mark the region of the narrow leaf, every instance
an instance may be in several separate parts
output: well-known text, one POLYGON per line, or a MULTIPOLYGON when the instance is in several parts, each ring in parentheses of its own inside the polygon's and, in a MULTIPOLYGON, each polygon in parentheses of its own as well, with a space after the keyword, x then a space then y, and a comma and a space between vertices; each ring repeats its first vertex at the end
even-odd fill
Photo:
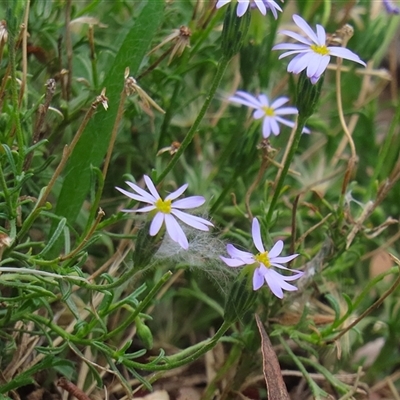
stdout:
POLYGON ((132 75, 136 75, 143 58, 160 23, 163 15, 164 0, 149 0, 141 12, 125 39, 117 54, 113 64, 107 74, 102 86, 106 88, 106 94, 108 98, 109 109, 107 111, 99 109, 87 127, 68 162, 65 178, 56 207, 56 214, 67 218, 69 223, 73 223, 78 215, 90 187, 91 166, 99 167, 106 153, 113 125, 116 118, 120 94, 123 88, 125 67, 129 67, 132 75))

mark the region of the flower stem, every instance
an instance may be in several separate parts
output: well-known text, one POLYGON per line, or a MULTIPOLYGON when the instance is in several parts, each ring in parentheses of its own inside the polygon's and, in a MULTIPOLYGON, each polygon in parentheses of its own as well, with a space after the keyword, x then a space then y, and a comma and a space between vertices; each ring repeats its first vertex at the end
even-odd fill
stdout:
POLYGON ((15 126, 16 136, 18 147, 18 151, 19 155, 18 159, 17 170, 21 173, 25 154, 25 147, 20 118, 19 111, 18 97, 17 88, 16 69, 15 52, 15 47, 16 47, 14 34, 10 32, 9 37, 9 57, 11 80, 11 95, 13 108, 12 112, 15 126))
POLYGON ((187 364, 194 361, 212 349, 218 342, 231 325, 231 323, 224 321, 220 328, 212 338, 185 349, 178 353, 168 357, 164 357, 163 360, 167 363, 159 365, 143 364, 125 359, 121 362, 127 367, 149 371, 155 371, 170 370, 187 364))
POLYGON ((220 61, 218 65, 216 73, 209 92, 201 109, 197 117, 192 126, 186 135, 179 148, 177 152, 174 156, 161 174, 157 178, 156 182, 159 183, 163 180, 176 164, 179 159, 182 155, 193 139, 204 116, 219 86, 228 64, 229 60, 224 56, 220 61))
POLYGON ((153 299, 165 283, 169 280, 172 275, 170 271, 166 272, 157 283, 150 291, 139 305, 131 315, 115 329, 103 336, 100 340, 104 341, 112 337, 121 332, 125 331, 133 322, 137 317, 139 313, 143 311, 153 299))
POLYGON ((294 138, 288 153, 281 173, 279 179, 275 188, 274 194, 269 207, 268 212, 266 219, 268 227, 270 225, 272 217, 274 211, 284 183, 285 178, 289 170, 290 165, 293 159, 299 144, 300 138, 307 119, 299 115, 296 132, 295 133, 294 138))

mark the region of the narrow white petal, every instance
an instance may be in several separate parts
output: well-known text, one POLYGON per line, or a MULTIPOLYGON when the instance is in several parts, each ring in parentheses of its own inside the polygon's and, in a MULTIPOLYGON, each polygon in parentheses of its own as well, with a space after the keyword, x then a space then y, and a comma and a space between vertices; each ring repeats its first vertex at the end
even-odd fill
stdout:
POLYGON ((263 122, 262 130, 263 138, 268 138, 270 136, 272 129, 271 130, 270 118, 266 117, 265 117, 263 121, 263 122))
POLYGON ((321 45, 325 46, 326 42, 326 34, 324 29, 321 25, 317 24, 316 27, 318 40, 318 44, 321 45))
POLYGON ((160 197, 157 190, 154 185, 151 179, 146 175, 144 175, 144 178, 146 185, 148 188, 151 194, 157 199, 161 198, 160 197))
POLYGON ((278 115, 289 115, 294 114, 294 115, 298 114, 298 112, 297 108, 293 107, 283 107, 276 110, 275 109, 275 114, 278 115))
POLYGON ((274 277, 276 280, 277 283, 279 280, 279 284, 281 288, 282 289, 288 291, 294 291, 298 290, 297 287, 294 286, 290 284, 283 278, 286 278, 282 276, 277 273, 275 271, 271 270, 271 272, 274 272, 277 274, 274 277), (281 278, 283 279, 280 279, 281 278))
POLYGON ((273 46, 272 50, 292 50, 296 52, 299 51, 308 50, 306 51, 310 50, 310 47, 312 43, 311 41, 309 44, 286 43, 281 43, 273 46))
POLYGON ((117 187, 116 188, 116 189, 128 197, 134 200, 141 202, 147 203, 151 203, 155 202, 155 200, 151 195, 146 192, 146 197, 134 194, 121 188, 117 187))
POLYGON ((173 216, 169 214, 165 214, 165 223, 167 231, 172 240, 176 242, 183 248, 187 250, 189 246, 187 239, 182 229, 179 225, 178 223, 173 216))
POLYGON ((275 136, 279 135, 280 131, 280 130, 279 126, 275 117, 268 117, 268 119, 269 119, 272 132, 275 136))
POLYGON ((232 0, 219 0, 216 5, 217 10, 218 9, 227 4, 232 0))
POLYGON ((253 116, 254 119, 259 119, 265 117, 265 111, 262 109, 258 109, 254 111, 253 116))
POLYGON ((295 57, 300 57, 301 55, 310 53, 312 51, 309 49, 304 49, 306 50, 296 51, 291 51, 281 54, 278 58, 279 60, 286 57, 297 54, 299 55, 295 57))
POLYGON ((275 111, 275 112, 279 111, 277 109, 281 107, 283 105, 289 101, 289 98, 287 97, 279 97, 272 102, 271 106, 275 111))
POLYGON ((312 55, 310 55, 310 58, 307 69, 307 76, 310 77, 318 75, 319 77, 323 73, 325 69, 324 69, 322 70, 323 65, 327 66, 326 59, 329 63, 330 56, 328 55, 325 56, 315 53, 312 55))
MULTIPOLYGON (((271 266, 273 266, 279 269, 285 270, 290 272, 293 273, 300 273, 299 277, 300 276, 302 275, 301 271, 297 270, 291 269, 280 264, 276 263, 276 258, 272 259, 270 259, 271 262, 271 266)), ((290 276, 284 276, 286 278, 290 276)), ((279 258, 278 256, 277 258, 279 258)))
POLYGON ((136 210, 132 210, 132 212, 137 212, 141 213, 148 212, 155 210, 157 208, 153 205, 149 205, 151 206, 147 206, 136 210))
POLYGON ((234 96, 230 96, 229 100, 234 101, 235 101, 241 104, 247 105, 250 107, 257 108, 261 105, 260 104, 257 98, 244 91, 237 91, 234 96))
POLYGON ((282 263, 286 263, 290 261, 291 261, 297 257, 298 257, 299 254, 293 254, 293 255, 282 257, 270 257, 271 264, 272 262, 281 264, 282 263))
POLYGON ((246 264, 242 261, 238 259, 227 258, 222 256, 219 256, 221 260, 225 263, 230 267, 239 267, 244 265, 246 264))
POLYGON ((277 19, 278 15, 276 10, 282 12, 282 10, 281 8, 275 1, 271 0, 265 0, 266 5, 268 9, 270 9, 275 19, 277 19))
POLYGON ((327 47, 330 51, 331 55, 356 62, 366 67, 366 63, 361 60, 359 56, 348 49, 340 47, 327 47))
POLYGON ((266 269, 263 273, 266 282, 273 294, 277 297, 281 299, 283 298, 282 284, 285 282, 282 280, 280 275, 274 271, 270 269, 266 269))
POLYGON ((253 290, 255 291, 261 288, 264 283, 264 276, 261 271, 260 268, 256 268, 254 271, 253 278, 253 290))
POLYGON ((295 270, 291 270, 291 272, 295 272, 295 274, 290 276, 286 276, 284 277, 285 281, 291 281, 296 280, 300 278, 304 275, 304 272, 295 270))
POLYGON ((319 79, 320 79, 320 75, 317 75, 310 77, 310 80, 312 84, 316 84, 319 79))
POLYGON ((263 0, 256 0, 254 1, 255 3, 262 15, 266 15, 267 10, 264 3, 263 4, 263 0))
MULTIPOLYGON (((309 39, 295 32, 287 30, 283 30, 278 32, 279 34, 283 34, 289 37, 298 41, 304 45, 306 45, 309 47, 313 42, 309 39)), ((298 44, 293 44, 299 46, 301 46, 298 44)))
POLYGON ((232 244, 228 244, 226 248, 228 253, 232 258, 236 258, 241 260, 246 264, 252 264, 255 262, 253 256, 253 254, 248 252, 242 251, 238 249, 234 246, 232 244))
POLYGON ((180 200, 178 200, 172 203, 172 208, 185 209, 189 209, 198 207, 204 204, 206 199, 202 196, 191 196, 180 200))
POLYGON ((159 232, 164 221, 164 218, 165 214, 158 212, 154 217, 150 226, 150 236, 154 236, 159 232))
POLYGON ((234 103, 235 103, 239 104, 244 105, 250 108, 255 108, 259 107, 258 103, 257 105, 252 102, 250 102, 246 100, 240 98, 236 96, 232 96, 228 98, 228 100, 234 103))
POLYGON ((278 116, 276 117, 275 117, 278 122, 282 124, 291 128, 292 128, 296 125, 295 124, 293 121, 287 120, 278 116))
POLYGON ((258 97, 259 101, 262 105, 262 106, 269 107, 269 101, 268 97, 264 94, 260 94, 258 97))
POLYGON ((244 98, 250 101, 253 101, 258 102, 257 97, 256 97, 245 91, 241 90, 237 90, 235 93, 236 95, 244 98))
POLYGON ((289 63, 287 69, 288 72, 292 72, 293 73, 298 74, 304 70, 308 65, 310 57, 310 53, 301 53, 303 54, 299 54, 292 59, 289 63))
POLYGON ((147 202, 152 203, 156 201, 158 199, 149 193, 132 182, 126 181, 125 183, 132 189, 138 193, 141 196, 147 199, 146 203, 147 202))
POLYGON ((320 61, 320 63, 317 70, 313 76, 313 77, 317 76, 318 77, 322 75, 325 71, 330 61, 330 56, 324 56, 320 61))
POLYGON ((179 210, 174 209, 170 212, 178 218, 183 222, 190 226, 191 226, 196 229, 204 231, 208 231, 209 229, 207 225, 211 224, 206 220, 202 218, 191 215, 183 212, 179 210))
POLYGON ((185 184, 179 188, 175 191, 169 194, 165 199, 166 200, 173 200, 177 198, 184 193, 188 186, 188 184, 185 184))
POLYGON ((242 17, 244 15, 248 8, 250 1, 251 0, 238 0, 238 4, 239 3, 237 7, 237 15, 238 17, 242 17))
POLYGON ((252 225, 252 233, 253 241, 258 251, 261 253, 265 252, 261 237, 261 231, 259 221, 258 222, 257 218, 253 218, 252 225))
POLYGON ((294 14, 292 18, 298 27, 303 30, 303 31, 314 43, 318 44, 318 38, 314 31, 312 29, 304 19, 298 15, 294 14))
POLYGON ((184 213, 181 211, 176 209, 172 209, 171 212, 174 216, 175 215, 179 218, 176 214, 180 214, 189 215, 191 219, 196 221, 202 224, 209 226, 214 226, 213 223, 205 219, 191 214, 185 213, 184 213))
POLYGON ((278 240, 269 252, 269 256, 270 260, 273 259, 278 256, 282 252, 284 245, 283 241, 282 240, 278 240))
MULTIPOLYGON (((278 18, 278 15, 276 10, 275 7, 273 7, 269 6, 269 8, 271 11, 273 15, 275 20, 278 18)), ((282 11, 281 9, 280 11, 282 11)))

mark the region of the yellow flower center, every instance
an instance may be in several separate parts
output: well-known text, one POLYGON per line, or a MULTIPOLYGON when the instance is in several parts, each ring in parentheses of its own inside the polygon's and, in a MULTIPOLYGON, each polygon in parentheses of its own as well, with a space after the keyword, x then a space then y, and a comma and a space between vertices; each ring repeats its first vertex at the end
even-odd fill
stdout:
POLYGON ((165 200, 165 201, 160 198, 155 203, 156 209, 160 212, 164 213, 165 214, 170 214, 171 212, 171 200, 165 200))
POLYGON ((271 117, 275 116, 275 112, 273 108, 265 106, 263 106, 262 109, 264 111, 266 116, 270 116, 271 117))
POLYGON ((318 45, 312 44, 310 47, 312 50, 318 54, 325 56, 330 54, 329 50, 326 45, 318 45))
POLYGON ((265 267, 269 268, 271 265, 270 260, 268 255, 268 251, 264 251, 266 252, 260 253, 254 256, 254 259, 260 263, 262 263, 265 267))

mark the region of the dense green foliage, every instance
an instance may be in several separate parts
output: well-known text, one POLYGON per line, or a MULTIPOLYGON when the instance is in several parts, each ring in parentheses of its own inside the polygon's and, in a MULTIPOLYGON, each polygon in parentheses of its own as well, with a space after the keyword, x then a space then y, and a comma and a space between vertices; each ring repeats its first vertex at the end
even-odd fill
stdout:
POLYGON ((400 138, 399 65, 391 50, 400 17, 387 14, 380 1, 285 1, 277 20, 252 8, 239 20, 234 3, 216 10, 214 1, 106 0, 76 1, 22 0, 0 3, 0 89, 0 398, 24 398, 34 384, 56 393, 55 384, 61 376, 87 394, 106 398, 104 386, 115 399, 149 391, 168 372, 179 371, 223 343, 224 355, 215 377, 202 385, 202 399, 268 398, 263 380, 249 382, 252 376, 263 373, 259 333, 253 314, 258 313, 273 344, 285 375, 286 386, 296 400, 311 398, 364 398, 369 390, 388 397, 396 384, 373 387, 399 368, 399 293, 400 138), (313 27, 319 23, 331 34, 348 22, 355 31, 347 46, 367 63, 367 67, 334 58, 317 86, 286 71, 288 60, 272 49, 274 44, 285 40, 279 29, 294 29, 291 16, 297 12, 313 27), (195 214, 214 222, 208 233, 185 227, 190 249, 181 249, 163 229, 159 235, 149 236, 150 216, 121 211, 141 205, 118 192, 115 186, 128 190, 125 180, 143 186, 143 174, 151 177, 162 197, 188 183, 185 196, 202 195, 207 201, 195 214), (269 250, 278 239, 286 242, 282 255, 300 254, 289 266, 305 273, 282 300, 274 296, 266 285, 254 293, 247 269, 230 268, 221 261, 228 243, 254 253, 250 227, 254 216, 260 221, 265 246, 269 250), (282 125, 279 136, 262 137, 261 119, 253 119, 251 109, 227 101, 238 89, 275 98, 286 95, 300 111, 297 130, 282 125), (312 133, 300 134, 305 125, 312 133))

